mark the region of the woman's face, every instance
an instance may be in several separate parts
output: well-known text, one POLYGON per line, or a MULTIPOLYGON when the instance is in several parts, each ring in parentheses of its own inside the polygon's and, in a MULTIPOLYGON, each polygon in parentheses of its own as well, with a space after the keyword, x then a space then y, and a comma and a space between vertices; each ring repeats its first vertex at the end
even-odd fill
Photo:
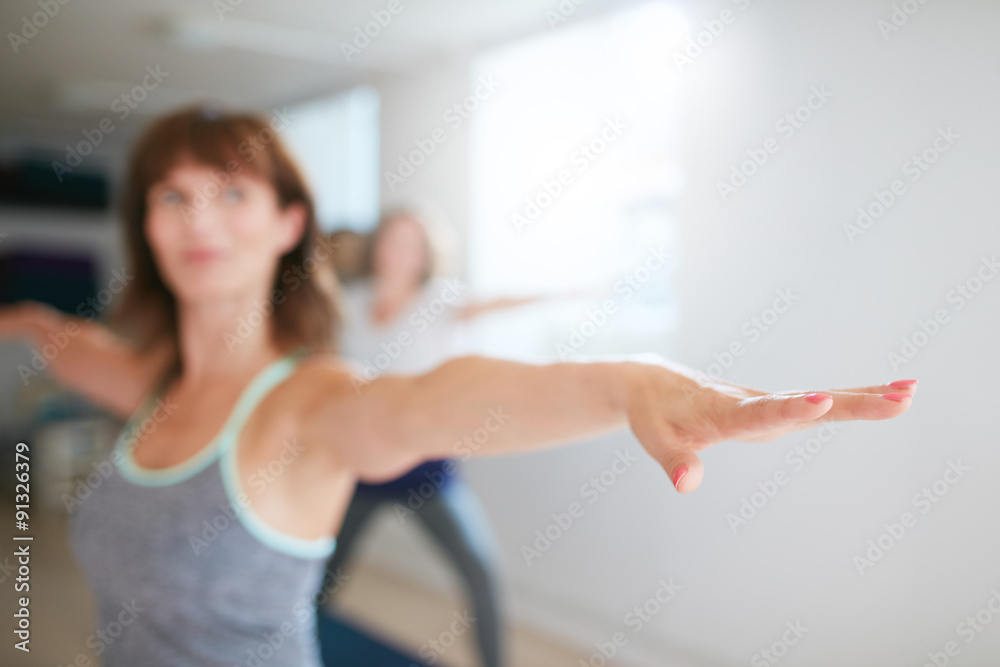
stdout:
POLYGON ((303 206, 292 204, 282 211, 273 186, 261 178, 241 173, 231 175, 217 168, 190 162, 182 162, 147 191, 145 232, 161 276, 180 304, 234 299, 259 298, 270 291, 279 258, 298 244, 306 221, 303 206))
POLYGON ((426 242, 423 229, 419 223, 405 215, 390 220, 382 233, 374 250, 373 263, 374 272, 381 277, 403 279, 419 282, 424 272, 427 264, 426 242))

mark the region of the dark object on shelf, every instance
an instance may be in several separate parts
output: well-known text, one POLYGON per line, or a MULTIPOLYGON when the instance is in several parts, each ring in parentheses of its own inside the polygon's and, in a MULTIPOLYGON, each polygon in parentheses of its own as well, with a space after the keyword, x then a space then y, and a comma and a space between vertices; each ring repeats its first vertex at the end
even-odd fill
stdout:
POLYGON ((62 163, 62 158, 47 161, 32 158, 0 164, 0 206, 22 206, 67 209, 82 209, 90 211, 105 211, 109 210, 110 190, 107 175, 93 167, 88 169, 63 167, 59 169, 53 167, 53 162, 62 163))
POLYGON ((105 309, 107 304, 102 304, 96 288, 96 271, 92 259, 86 255, 59 255, 47 252, 19 249, 0 255, 0 303, 10 303, 28 299, 46 303, 69 314, 97 319, 105 309))

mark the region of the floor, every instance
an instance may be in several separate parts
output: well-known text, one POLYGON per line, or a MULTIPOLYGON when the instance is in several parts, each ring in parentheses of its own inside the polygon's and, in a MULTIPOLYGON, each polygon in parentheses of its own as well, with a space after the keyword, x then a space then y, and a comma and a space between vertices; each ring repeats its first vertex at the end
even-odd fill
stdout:
MULTIPOLYGON (((386 639, 398 646, 405 647, 419 657, 421 646, 430 651, 429 640, 439 638, 441 645, 449 642, 452 635, 449 628, 467 607, 463 600, 451 600, 429 593, 426 589, 387 573, 365 568, 360 565, 352 571, 352 579, 345 584, 334 600, 332 607, 369 628, 377 628, 386 639)), ((581 655, 525 627, 509 627, 506 664, 519 667, 578 667, 581 655)), ((433 653, 441 659, 433 664, 454 667, 478 667, 473 633, 468 631, 457 635, 454 643, 442 653, 433 653)))
MULTIPOLYGON (((33 541, 31 545, 31 652, 25 653, 14 648, 8 621, 0 649, 0 665, 22 667, 97 667, 99 663, 86 643, 96 625, 89 591, 68 550, 65 516, 55 513, 42 513, 31 517, 33 541)), ((459 601, 443 598, 413 583, 355 562, 350 577, 331 603, 335 609, 392 642, 415 653, 431 639, 439 637, 451 626, 456 611, 464 608, 459 601)), ((531 628, 514 625, 508 628, 507 664, 519 667, 577 667, 580 663, 578 654, 536 633, 531 628)), ((5 545, 0 552, 0 615, 9 620, 14 612, 17 596, 13 589, 18 575, 12 547, 11 530, 7 528, 0 537, 5 545)), ((434 664, 448 667, 476 667, 473 633, 467 632, 459 635, 434 664)), ((14 517, 13 501, 5 497, 0 502, 0 516, 14 517)))

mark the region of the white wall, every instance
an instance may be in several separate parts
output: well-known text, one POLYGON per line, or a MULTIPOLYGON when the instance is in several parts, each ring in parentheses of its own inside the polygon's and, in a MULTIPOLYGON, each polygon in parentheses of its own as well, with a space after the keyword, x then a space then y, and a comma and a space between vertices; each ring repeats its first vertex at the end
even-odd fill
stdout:
MULTIPOLYGON (((630 641, 623 653, 650 665, 743 665, 782 636, 787 620, 809 628, 781 661, 788 666, 921 664, 953 640, 961 651, 955 664, 986 665, 1000 653, 1000 618, 967 643, 955 626, 981 609, 1000 585, 996 471, 1000 461, 991 420, 999 394, 995 386, 1000 281, 992 281, 959 311, 947 299, 949 291, 975 274, 983 256, 1000 252, 997 104, 1000 100, 995 32, 1000 6, 979 2, 929 3, 886 40, 875 23, 893 10, 890 1, 809 5, 788 1, 691 5, 684 12, 695 31, 728 6, 737 18, 686 70, 685 190, 682 202, 685 265, 678 277, 683 306, 677 360, 704 370, 734 341, 748 342, 740 328, 770 305, 777 289, 790 289, 799 299, 723 376, 734 382, 774 389, 847 387, 913 377, 922 381, 913 409, 898 421, 848 425, 798 472, 785 455, 810 437, 806 432, 768 444, 724 444, 705 453, 706 479, 696 494, 677 496, 662 472, 645 459, 630 470, 529 568, 520 549, 580 495, 580 484, 609 466, 617 449, 639 447, 626 433, 578 448, 473 463, 467 469, 497 528, 519 610, 589 650, 622 629, 630 641), (842 227, 895 178, 903 179, 907 190, 878 222, 851 245, 842 227), (715 183, 771 135, 781 148, 725 203, 715 183), (951 319, 913 360, 894 371, 886 356, 940 307, 951 319), (725 518, 779 469, 791 479, 735 536, 725 518), (915 184, 902 171, 903 162, 932 143, 938 127, 950 127, 961 137, 915 184), (907 510, 917 519, 893 548, 862 575, 852 560, 907 510), (661 576, 684 587, 638 634, 623 622, 626 612, 655 595, 661 576), (794 136, 785 139, 774 124, 822 84, 834 94, 794 136), (972 469, 925 515, 911 500, 958 459, 972 469)), ((423 134, 462 88, 461 74, 449 71, 383 87, 383 159, 392 161, 423 134)), ((448 144, 412 181, 413 189, 437 199, 459 223, 467 200, 461 189, 465 159, 460 141, 448 144)), ((399 567, 421 574, 432 556, 399 567)))
MULTIPOLYGON (((384 209, 400 206, 415 206, 425 209, 438 225, 454 231, 454 238, 448 239, 460 253, 462 245, 462 232, 466 224, 469 206, 469 154, 470 144, 469 123, 465 120, 456 128, 452 120, 454 111, 445 119, 446 113, 470 94, 473 88, 468 78, 468 59, 464 56, 456 56, 437 67, 430 68, 425 74, 412 77, 392 77, 375 82, 381 101, 381 200, 384 209), (400 157, 410 160, 412 152, 419 151, 417 141, 427 148, 434 141, 433 151, 402 183, 390 182, 386 172, 400 173, 400 157), (437 143, 431 136, 444 139, 437 143)), ((448 270, 462 272, 462 259, 451 258, 448 270)))

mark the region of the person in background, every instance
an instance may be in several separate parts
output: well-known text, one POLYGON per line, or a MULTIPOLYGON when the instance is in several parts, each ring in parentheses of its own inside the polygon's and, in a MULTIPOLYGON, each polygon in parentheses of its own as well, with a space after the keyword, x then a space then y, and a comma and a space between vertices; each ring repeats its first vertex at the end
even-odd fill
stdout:
MULTIPOLYGON (((435 276, 443 245, 417 213, 399 209, 385 215, 370 238, 363 279, 343 284, 342 297, 343 315, 340 354, 356 365, 358 391, 381 373, 414 374, 430 370, 455 355, 455 333, 460 322, 483 313, 529 303, 537 298, 511 298, 480 302, 469 300, 464 283, 435 276)), ((338 547, 327 566, 325 581, 339 581, 339 570, 345 567, 379 507, 389 506, 401 524, 415 517, 459 573, 472 604, 479 655, 485 667, 502 665, 502 626, 496 573, 496 541, 479 500, 458 469, 456 460, 427 461, 397 479, 378 484, 358 483, 338 538, 338 547)), ((338 275, 350 274, 350 267, 358 265, 357 257, 344 256, 345 267, 337 267, 338 256, 332 257, 338 275)))

